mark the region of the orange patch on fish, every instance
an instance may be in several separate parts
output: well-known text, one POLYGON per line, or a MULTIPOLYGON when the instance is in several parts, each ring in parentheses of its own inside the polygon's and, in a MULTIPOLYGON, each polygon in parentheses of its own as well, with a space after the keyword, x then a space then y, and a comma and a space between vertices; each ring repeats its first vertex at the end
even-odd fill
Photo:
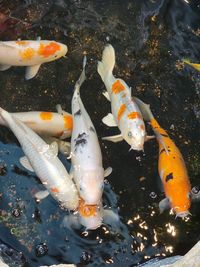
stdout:
POLYGON ((118 121, 120 120, 126 109, 126 105, 124 104, 122 104, 119 109, 117 117, 118 121))
POLYGON ((80 199, 79 204, 78 210, 80 215, 84 217, 96 216, 97 213, 96 209, 97 211, 97 205, 88 205, 84 203, 86 202, 82 199, 80 199))
POLYGON ((129 119, 134 119, 139 118, 137 119, 142 119, 142 118, 139 112, 132 112, 127 115, 129 119))
POLYGON ((26 41, 16 41, 16 44, 24 46, 22 45, 26 45, 30 43, 26 41))
POLYGON ((119 81, 121 80, 117 80, 114 84, 113 82, 112 88, 112 92, 115 94, 117 94, 124 90, 125 90, 125 86, 119 81))
POLYGON ((48 57, 54 55, 55 53, 61 49, 60 45, 55 42, 50 42, 50 43, 46 45, 43 43, 41 43, 38 50, 38 54, 44 57, 48 57))
POLYGON ((145 130, 145 126, 143 124, 141 125, 140 126, 141 130, 145 130))
POLYGON ((29 47, 30 48, 27 48, 23 50, 20 51, 20 55, 23 60, 31 60, 32 58, 35 54, 35 50, 34 49, 29 47))
POLYGON ((43 120, 51 120, 53 116, 52 112, 41 112, 40 114, 40 118, 43 120))
POLYGON ((64 123, 64 125, 65 129, 72 130, 73 126, 73 119, 71 115, 63 115, 64 123))
POLYGON ((51 191, 54 193, 59 193, 59 189, 55 187, 50 189, 52 190, 51 191))

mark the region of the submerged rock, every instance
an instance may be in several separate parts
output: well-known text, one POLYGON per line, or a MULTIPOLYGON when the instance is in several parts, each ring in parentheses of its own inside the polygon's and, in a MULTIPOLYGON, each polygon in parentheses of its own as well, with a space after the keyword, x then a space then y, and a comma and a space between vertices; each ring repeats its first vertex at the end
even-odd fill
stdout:
POLYGON ((190 251, 183 256, 179 256, 169 257, 161 260, 157 259, 154 259, 147 262, 144 264, 138 266, 142 267, 186 267, 190 266, 195 267, 199 267, 200 265, 200 240, 190 251))

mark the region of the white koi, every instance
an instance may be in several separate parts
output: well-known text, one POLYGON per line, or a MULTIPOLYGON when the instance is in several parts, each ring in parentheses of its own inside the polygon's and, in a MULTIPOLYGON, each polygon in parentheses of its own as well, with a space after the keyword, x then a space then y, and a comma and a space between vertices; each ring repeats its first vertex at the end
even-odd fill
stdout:
POLYGON ((79 79, 75 85, 75 89, 72 100, 72 106, 73 126, 71 142, 71 155, 73 176, 81 198, 85 201, 86 204, 95 205, 99 203, 101 199, 104 186, 104 170, 102 164, 102 156, 97 136, 96 131, 92 122, 84 106, 80 97, 80 85, 84 82, 85 78, 85 71, 86 57, 85 59, 83 70, 81 75, 79 79))
MULTIPOLYGON (((41 111, 30 111, 28 112, 21 112, 9 113, 15 118, 16 118, 24 123, 33 130, 40 135, 44 136, 59 137, 60 139, 64 139, 71 136, 72 129, 73 125, 72 115, 64 111, 61 113, 41 111)), ((4 120, 0 117, 0 125, 2 125, 6 126, 6 124, 4 120)))
POLYGON ((133 99, 131 95, 131 90, 129 86, 121 79, 114 77, 112 72, 115 64, 115 53, 114 49, 111 45, 107 45, 103 51, 102 60, 98 62, 98 72, 102 79, 108 91, 104 94, 111 102, 111 106, 112 114, 110 113, 101 121, 108 126, 113 127, 118 126, 120 133, 119 135, 111 136, 102 138, 105 140, 108 140, 114 142, 118 142, 124 139, 131 147, 131 149, 138 150, 143 150, 144 142, 146 138, 145 125, 140 111, 137 105, 133 99))
POLYGON ((27 80, 33 78, 37 73, 42 63, 53 61, 64 56, 67 52, 67 46, 61 43, 55 41, 43 40, 23 40, 21 41, 12 41, 0 42, 0 70, 3 71, 8 69, 12 66, 27 66, 25 77, 27 80))
POLYGON ((57 156, 58 152, 58 148, 56 143, 52 143, 51 145, 46 144, 41 137, 39 137, 36 133, 23 123, 19 120, 0 107, 0 115, 1 117, 14 134, 18 140, 26 157, 20 158, 20 163, 26 168, 31 171, 34 171, 41 181, 47 190, 42 193, 38 193, 37 197, 43 198, 47 196, 49 193, 66 208, 72 210, 77 208, 79 199, 76 187, 64 166, 57 156))

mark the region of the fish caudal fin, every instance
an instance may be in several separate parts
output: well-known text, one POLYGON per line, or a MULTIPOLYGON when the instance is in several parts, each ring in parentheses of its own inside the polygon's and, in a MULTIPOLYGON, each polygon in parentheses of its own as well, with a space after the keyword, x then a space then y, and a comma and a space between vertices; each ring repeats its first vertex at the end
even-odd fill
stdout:
POLYGON ((85 67, 87 62, 87 60, 86 56, 84 56, 83 61, 83 69, 81 74, 75 85, 75 91, 79 91, 82 84, 86 79, 85 71, 85 67))
POLYGON ((115 52, 113 47, 111 46, 113 45, 108 44, 104 49, 102 57, 102 61, 99 61, 98 64, 97 70, 103 81, 104 82, 107 76, 112 75, 112 73, 115 63, 115 52))

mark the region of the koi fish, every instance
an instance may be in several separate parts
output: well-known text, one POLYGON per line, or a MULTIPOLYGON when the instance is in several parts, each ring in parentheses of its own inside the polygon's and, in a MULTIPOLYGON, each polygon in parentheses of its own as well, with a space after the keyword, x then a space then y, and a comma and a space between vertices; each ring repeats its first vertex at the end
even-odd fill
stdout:
POLYGON ((196 63, 191 63, 189 60, 185 59, 183 61, 184 63, 189 65, 196 69, 196 70, 200 71, 200 64, 196 63))
POLYGON ((12 66, 27 66, 26 70, 25 79, 28 80, 34 77, 37 73, 42 63, 53 61, 62 57, 67 53, 67 46, 61 43, 55 41, 43 40, 39 39, 35 41, 30 40, 16 41, 12 41, 0 42, 0 71, 4 71, 8 69, 12 66))
POLYGON ((135 98, 142 113, 145 120, 149 121, 150 124, 156 136, 159 146, 159 153, 158 170, 160 178, 161 178, 166 198, 162 200, 159 204, 160 212, 162 212, 168 208, 172 208, 175 213, 177 217, 184 217, 190 214, 189 210, 191 203, 191 187, 186 167, 184 161, 180 151, 164 129, 160 126, 154 117, 151 111, 149 106, 140 100, 135 98))
POLYGON ((0 107, 0 116, 15 135, 19 142, 25 155, 25 157, 20 158, 20 163, 27 169, 36 173, 39 178, 47 190, 37 193, 36 196, 37 198, 41 199, 45 197, 50 193, 54 199, 60 202, 62 206, 68 209, 76 209, 78 206, 78 196, 76 187, 64 166, 57 156, 58 152, 58 148, 55 142, 50 145, 46 144, 41 137, 39 137, 36 133, 23 123, 0 107))
POLYGON ((102 224, 106 224, 110 225, 114 227, 119 225, 119 216, 115 212, 110 209, 104 209, 101 202, 99 205, 90 205, 86 204, 84 200, 80 198, 79 203, 79 205, 77 211, 70 215, 66 216, 65 217, 63 223, 64 226, 70 228, 75 228, 79 229, 81 225, 85 227, 87 231, 88 230, 94 230, 101 226, 102 224))
POLYGON ((121 79, 114 77, 112 72, 115 64, 115 53, 114 49, 111 45, 107 45, 103 51, 102 60, 98 62, 98 72, 108 91, 104 94, 109 101, 111 101, 111 106, 112 114, 110 113, 102 119, 103 123, 110 127, 114 127, 118 126, 120 133, 119 135, 105 137, 102 139, 114 142, 118 142, 124 139, 131 147, 131 149, 138 150, 143 150, 144 142, 149 137, 146 137, 145 126, 141 113, 137 105, 133 100, 131 94, 131 90, 129 86, 121 79))
MULTIPOLYGON (((71 136, 72 129, 73 125, 72 115, 64 111, 60 111, 61 108, 58 108, 58 113, 52 112, 31 111, 27 112, 22 112, 10 113, 13 117, 18 119, 19 120, 24 123, 34 131, 40 135, 44 136, 59 137, 60 139, 64 139, 71 136)), ((6 126, 6 122, 0 117, 0 125, 2 125, 6 126)))
POLYGON ((80 87, 85 79, 85 72, 86 58, 85 56, 83 66, 83 70, 79 79, 76 83, 74 92, 72 100, 72 105, 73 127, 71 141, 71 151, 72 173, 74 180, 79 192, 80 197, 88 204, 93 205, 99 204, 101 199, 104 186, 104 170, 102 164, 102 156, 97 136, 96 131, 92 122, 86 110, 85 109, 80 96, 80 87))

